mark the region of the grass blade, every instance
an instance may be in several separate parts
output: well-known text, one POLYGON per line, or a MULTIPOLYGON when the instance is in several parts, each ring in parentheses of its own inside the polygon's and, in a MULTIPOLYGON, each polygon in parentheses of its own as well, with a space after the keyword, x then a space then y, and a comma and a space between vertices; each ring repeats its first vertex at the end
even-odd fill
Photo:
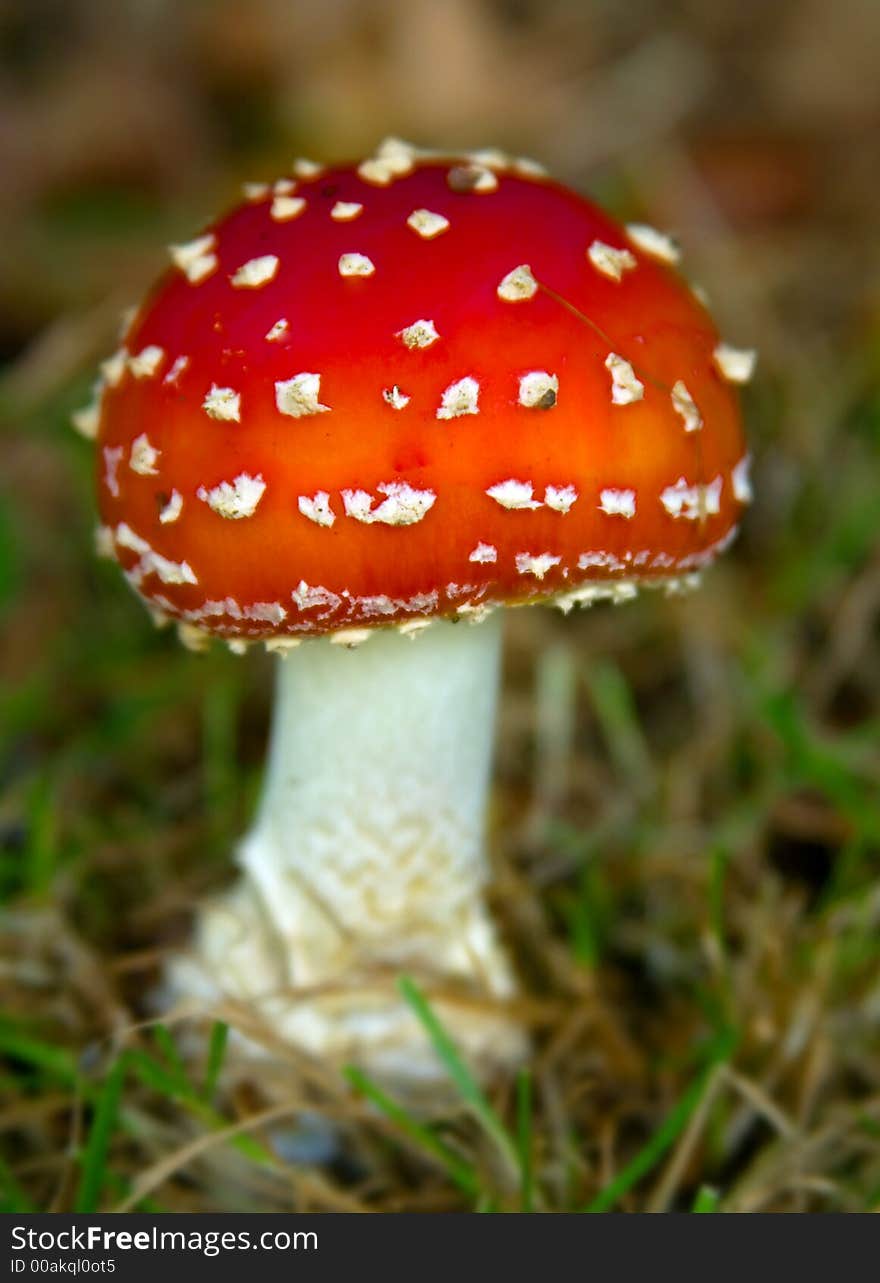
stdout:
POLYGON ((655 1167, 684 1129, 703 1098, 717 1066, 728 1059, 733 1049, 734 1040, 731 1034, 725 1033, 715 1040, 707 1064, 693 1083, 688 1087, 644 1146, 617 1175, 583 1210, 588 1213, 607 1212, 648 1173, 655 1167))
POLYGON ((463 1102, 468 1106, 496 1147, 512 1173, 518 1172, 520 1164, 516 1146, 461 1056, 453 1040, 416 984, 407 975, 398 979, 399 990, 427 1033, 437 1054, 463 1102))
POLYGON ((152 1028, 153 1038, 172 1074, 181 1086, 181 1090, 191 1090, 185 1066, 173 1038, 167 1026, 158 1021, 152 1028))
POLYGON ((106 1177, 106 1166, 110 1143, 117 1119, 124 1080, 127 1069, 127 1056, 121 1053, 111 1068, 99 1093, 83 1158, 81 1179, 74 1208, 76 1213, 87 1213, 96 1211, 106 1177))
POLYGON ((34 1038, 13 1026, 0 1023, 0 1053, 19 1061, 72 1089, 82 1088, 84 1083, 73 1056, 67 1049, 34 1038))
POLYGON ((691 1209, 691 1213, 714 1213, 719 1211, 720 1205, 720 1193, 711 1187, 705 1185, 700 1187, 694 1199, 691 1209))
POLYGON ((343 1072, 351 1085, 393 1123, 417 1147, 438 1160, 456 1186, 471 1198, 476 1198, 480 1191, 479 1181, 472 1167, 451 1149, 428 1127, 418 1122, 402 1107, 371 1081, 361 1070, 354 1066, 347 1066, 343 1072))
POLYGON ((229 1027, 224 1021, 215 1021, 212 1027, 209 1041, 205 1079, 202 1091, 202 1097, 209 1105, 215 1095, 224 1060, 228 1041, 229 1027))
POLYGON ((6 1214, 19 1213, 31 1213, 36 1211, 16 1181, 11 1170, 0 1157, 0 1213, 6 1214))
POLYGON ((595 714, 616 768, 627 781, 644 796, 650 791, 653 774, 653 765, 638 718, 631 689, 619 667, 610 661, 593 664, 585 676, 595 714))
POLYGON ((532 1160, 533 1138, 532 1089, 531 1075, 527 1069, 521 1069, 517 1075, 516 1088, 517 1144, 519 1161, 521 1188, 521 1212, 528 1213, 534 1211, 534 1193, 532 1160))
MULTIPOLYGON (((182 1080, 162 1064, 145 1052, 136 1049, 128 1052, 132 1073, 149 1089, 178 1104, 210 1131, 224 1130, 230 1126, 229 1120, 214 1111, 186 1078, 182 1080)), ((272 1154, 253 1137, 246 1135, 233 1135, 228 1142, 252 1161, 263 1166, 275 1166, 275 1160, 272 1154)))

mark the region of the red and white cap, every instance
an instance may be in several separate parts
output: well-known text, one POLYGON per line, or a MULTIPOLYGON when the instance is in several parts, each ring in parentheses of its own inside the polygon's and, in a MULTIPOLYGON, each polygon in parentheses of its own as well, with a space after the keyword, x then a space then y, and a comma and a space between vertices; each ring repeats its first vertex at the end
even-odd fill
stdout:
POLYGON ((275 185, 249 184, 244 202, 189 243, 171 247, 171 267, 136 314, 121 351, 104 364, 100 401, 79 423, 97 438, 101 540, 153 611, 178 619, 189 638, 211 633, 242 642, 335 633, 343 640, 380 625, 413 630, 434 616, 480 615, 493 605, 623 599, 641 583, 680 583, 726 547, 750 492, 735 385, 750 375, 754 355, 724 345, 703 305, 675 270, 679 252, 667 237, 642 224, 622 228, 584 198, 543 176, 536 166, 488 152, 457 160, 428 156, 392 139, 358 167, 323 168, 303 162, 275 185))

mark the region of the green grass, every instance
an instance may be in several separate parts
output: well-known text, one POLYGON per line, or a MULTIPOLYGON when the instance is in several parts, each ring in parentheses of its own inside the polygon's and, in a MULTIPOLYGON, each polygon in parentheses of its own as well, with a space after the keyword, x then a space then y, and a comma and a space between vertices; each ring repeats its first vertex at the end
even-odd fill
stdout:
MULTIPOLYGON (((88 1123, 86 1139, 73 1155, 79 1174, 72 1210, 80 1213, 101 1210, 104 1192, 112 1189, 115 1201, 130 1192, 130 1179, 114 1170, 113 1150, 140 1135, 143 1123, 126 1106, 127 1095, 136 1083, 169 1106, 179 1107, 200 1127, 221 1134, 233 1121, 216 1111, 210 1104, 225 1052, 227 1027, 216 1021, 210 1033, 204 1086, 201 1093, 193 1084, 171 1034, 161 1023, 153 1027, 148 1041, 153 1048, 132 1047, 115 1054, 103 1075, 96 1080, 82 1069, 68 1051, 5 1023, 0 1023, 0 1054, 20 1066, 21 1079, 33 1093, 66 1087, 85 1109, 88 1123)), ((263 1144, 247 1135, 234 1135, 222 1140, 252 1165, 273 1168, 277 1159, 263 1144)), ((12 1210, 21 1210, 26 1199, 6 1165, 0 1165, 0 1179, 12 1210)), ((169 1210, 149 1199, 150 1208, 169 1210)), ((141 1202, 137 1210, 148 1210, 141 1202)))
MULTIPOLYGON (((508 1171, 516 1171, 519 1194, 517 1207, 504 1209, 528 1213, 537 1210, 532 1156, 533 1138, 532 1091, 529 1073, 521 1071, 516 1082, 516 1137, 512 1137, 482 1091, 436 1012, 410 978, 401 977, 399 989, 427 1033, 436 1054, 465 1109, 471 1114, 508 1171)), ((690 1121, 704 1097, 713 1073, 730 1059, 737 1039, 727 1030, 700 1053, 701 1067, 696 1078, 664 1117, 645 1144, 623 1169, 580 1210, 589 1213, 611 1212, 627 1194, 656 1168, 690 1121)), ((503 1189, 479 1181, 477 1172, 448 1147, 434 1131, 388 1095, 356 1067, 346 1069, 347 1079, 413 1144, 428 1157, 440 1163, 457 1187, 475 1203, 475 1210, 500 1210, 505 1200, 503 1189)), ((718 1194, 704 1187, 698 1192, 692 1211, 718 1211, 718 1194)))
MULTIPOLYGON (((482 1084, 440 1019, 426 977, 401 978, 400 993, 444 1067, 446 1110, 428 1119, 362 1071, 282 1062, 281 1089, 338 1133, 336 1160, 290 1161, 280 1123, 246 1128, 279 1089, 250 1066, 225 1019, 194 1028, 154 1022, 164 960, 191 936, 191 909, 223 884, 262 775, 271 691, 269 664, 216 652, 194 658, 149 624, 114 568, 92 557, 92 447, 69 432, 69 410, 88 399, 98 339, 91 301, 116 294, 119 263, 146 261, 187 225, 184 203, 99 180, 46 195, 29 227, 35 313, 23 309, 22 337, 39 338, 42 316, 55 318, 83 359, 73 372, 50 343, 40 360, 14 357, 0 380, 5 485, 0 500, 0 605, 4 666, 0 691, 0 935, 4 1010, 0 1025, 0 1205, 4 1211, 109 1210, 132 1197, 145 1173, 159 1173, 142 1210, 291 1210, 546 1212, 880 1211, 880 725, 877 478, 880 474, 880 341, 871 305, 837 323, 844 280, 838 224, 743 228, 743 255, 764 266, 730 315, 753 320, 764 366, 747 402, 758 498, 738 543, 691 601, 646 600, 560 619, 522 610, 512 619, 490 837, 500 874, 493 909, 518 972, 533 1052, 515 1079, 482 1084), (541 802, 537 758, 544 735, 570 736, 565 785, 541 802), (812 302, 794 307, 788 292, 808 277, 812 302), (162 1177, 162 1164, 178 1155, 181 1167, 162 1177), (794 259, 794 279, 775 280, 794 259)), ((636 182, 608 171, 598 179, 621 212, 653 202, 636 182)), ((109 321, 99 340, 109 351, 116 339, 109 321)))
POLYGON ((701 1186, 696 1195, 690 1210, 694 1213, 714 1213, 719 1211, 720 1197, 717 1191, 708 1186, 701 1186))
POLYGON ((402 1139, 412 1144, 429 1159, 437 1162, 457 1189, 469 1199, 474 1201, 483 1196, 478 1175, 474 1167, 459 1155, 437 1135, 432 1127, 423 1123, 376 1084, 361 1070, 355 1066, 348 1066, 343 1073, 353 1088, 375 1107, 394 1125, 402 1139))
POLYGON ((103 1189, 107 1179, 107 1168, 110 1145, 117 1123, 127 1067, 125 1054, 118 1057, 104 1081, 96 1098, 87 1141, 81 1159, 81 1176, 73 1210, 78 1213, 90 1213, 98 1210, 103 1189))
MULTIPOLYGON (((401 994, 423 1028, 443 1069, 461 1104, 475 1121, 492 1149, 507 1185, 513 1176, 519 1190, 519 1211, 533 1211, 534 1195, 531 1150, 531 1102, 528 1076, 524 1073, 519 1076, 517 1087, 517 1132, 515 1137, 510 1134, 472 1073, 450 1034, 420 989, 410 977, 402 976, 398 983, 401 994)), ((493 1186, 482 1183, 476 1169, 467 1163, 430 1127, 424 1124, 406 1107, 392 1098, 354 1065, 344 1071, 350 1083, 400 1129, 401 1133, 427 1156, 439 1162, 459 1189, 475 1203, 475 1210, 496 1211, 498 1196, 493 1186)))
MULTIPOLYGON (((876 1039, 857 1015, 880 966, 875 897, 880 831, 877 800, 880 719, 874 709, 840 727, 810 699, 806 682, 791 675, 791 619, 800 583, 793 571, 784 604, 737 623, 725 658, 733 730, 720 764, 692 763, 712 800, 694 835, 683 832, 670 805, 671 772, 688 764, 687 748, 676 747, 668 764, 656 742, 667 733, 655 710, 642 714, 649 683, 640 675, 638 641, 618 656, 584 662, 581 672, 593 740, 586 756, 608 800, 629 795, 626 806, 593 804, 594 821, 547 815, 541 842, 557 872, 535 898, 571 973, 557 973, 548 993, 560 1020, 586 998, 585 982, 614 993, 624 1015, 615 1037, 641 1040, 637 1064, 614 1071, 617 1050, 592 1025, 555 1081, 530 1065, 497 1100, 480 1086, 417 983, 403 978, 400 991, 435 1047, 451 1086, 453 1123, 427 1123, 352 1066, 346 1080, 385 1122, 379 1158, 365 1118, 362 1138, 389 1188, 415 1158, 429 1180, 477 1211, 614 1210, 640 1206, 688 1131, 719 1065, 731 1063, 760 1081, 773 1062, 774 1041, 756 1042, 754 1020, 785 1022, 812 991, 819 958, 828 975, 826 1002, 856 1022, 859 1058, 877 1055, 876 1039), (614 1126, 621 1128, 610 1178, 599 1183, 595 1133, 602 1114, 572 1103, 566 1124, 548 1132, 552 1095, 579 1092, 578 1081, 612 1093, 614 1126), (785 837, 795 869, 767 863, 779 816, 802 804, 817 811, 840 837, 820 839, 816 866, 798 864, 800 838, 785 837), (765 953, 776 925, 785 939, 784 965, 765 953), (768 894, 787 907, 783 926, 766 907, 768 894), (703 1047, 699 1054, 681 1054, 681 1037, 703 1047), (666 1047, 665 1025, 680 1032, 666 1047), (639 997, 643 985, 660 998, 639 997)), ((0 850, 0 883, 10 907, 65 913, 98 959, 128 946, 123 925, 184 870, 222 865, 259 780, 262 736, 243 762, 241 744, 266 717, 266 677, 220 654, 194 660, 145 627, 111 574, 90 564, 84 525, 56 571, 68 584, 71 618, 85 595, 97 599, 100 616, 42 651, 22 682, 0 690, 0 758, 12 767, 4 801, 22 836, 0 850), (181 774, 173 764, 172 727, 185 729, 188 756, 181 774), (200 817, 188 839, 174 835, 195 814, 200 817), (175 801, 166 784, 177 773, 182 794, 175 801), (29 740, 41 749, 23 756, 18 746, 29 740)), ((0 1032, 5 1084, 25 1101, 60 1091, 85 1112, 70 1206, 93 1211, 125 1198, 137 1179, 137 1154, 154 1153, 141 1119, 158 1110, 186 1139, 199 1131, 220 1132, 234 1120, 223 1072, 229 1056, 228 1028, 221 1021, 208 1030, 198 1066, 183 1054, 176 1033, 160 1024, 130 1040, 97 1079, 77 1058, 102 1030, 84 1027, 66 1047, 49 1009, 13 1008, 0 1032)), ((727 1137, 737 1106, 726 1086, 697 1138, 702 1162, 675 1195, 685 1211, 734 1210, 747 1170, 736 1172, 727 1137)), ((864 524, 850 516, 822 552, 824 583, 858 574, 867 552, 864 524)), ((852 1210, 877 1206, 880 1170, 853 1157, 838 1187, 852 1210)), ((15 1150, 0 1168, 4 1205, 16 1211, 40 1205, 44 1184, 18 1175, 15 1150)), ((26 600, 35 562, 16 552, 0 575, 0 602, 9 613, 26 600)), ((246 1167, 277 1173, 279 1161, 264 1137, 236 1136, 218 1145, 246 1167)), ((633 607, 636 638, 653 635, 656 607, 633 607)), ((879 1125, 872 1096, 860 1100, 866 1125, 879 1125)), ((571 619, 566 627, 589 640, 589 622, 571 619)), ((149 1206, 173 1207, 173 1186, 149 1206)), ((750 590, 741 574, 733 596, 750 590)), ((521 938, 523 958, 537 946, 521 938)), ((664 663, 679 662, 667 644, 664 663)), ((875 439, 862 447, 876 460, 875 439)))
POLYGON ((704 1064, 697 1076, 655 1129, 646 1143, 607 1186, 598 1193, 583 1210, 590 1213, 608 1212, 658 1165, 681 1134, 701 1103, 715 1069, 728 1061, 735 1045, 733 1034, 725 1033, 707 1051, 704 1064))

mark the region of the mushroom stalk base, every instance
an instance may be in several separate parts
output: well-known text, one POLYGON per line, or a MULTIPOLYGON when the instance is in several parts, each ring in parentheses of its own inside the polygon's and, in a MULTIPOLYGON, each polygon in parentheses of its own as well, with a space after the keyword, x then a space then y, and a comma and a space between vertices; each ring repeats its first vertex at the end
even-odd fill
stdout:
POLYGON ((441 1068, 419 1024, 396 990, 397 976, 408 973, 427 990, 439 1015, 462 1047, 483 1071, 518 1060, 526 1049, 522 1034, 500 1004, 513 993, 512 975, 481 897, 489 874, 483 838, 499 670, 501 626, 497 615, 477 624, 436 622, 412 639, 386 629, 351 651, 324 639, 310 642, 279 663, 277 699, 263 797, 254 826, 238 850, 243 879, 222 900, 204 908, 199 916, 195 957, 176 961, 174 981, 178 994, 239 1000, 279 1039, 326 1060, 357 1063, 385 1081, 428 1085, 442 1077, 441 1068))

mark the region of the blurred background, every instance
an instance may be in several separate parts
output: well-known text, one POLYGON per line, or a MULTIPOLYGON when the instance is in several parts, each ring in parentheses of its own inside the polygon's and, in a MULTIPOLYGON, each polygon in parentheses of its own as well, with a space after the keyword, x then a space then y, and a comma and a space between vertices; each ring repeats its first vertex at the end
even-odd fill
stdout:
POLYGON ((0 1057, 0 1188, 5 1209, 450 1211, 464 1209, 797 1212, 880 1210, 880 244, 880 8, 874 0, 108 0, 0 0, 0 1057), (295 154, 330 160, 367 154, 386 133, 446 148, 494 145, 533 157, 623 219, 649 221, 681 239, 686 274, 704 287, 725 338, 760 351, 757 379, 744 395, 758 496, 736 546, 691 599, 599 608, 565 620, 536 609, 511 618, 492 816, 495 909, 519 972, 536 1054, 521 1082, 491 1085, 491 1107, 517 1137, 518 1169, 479 1110, 453 1107, 439 1126, 461 1163, 453 1167, 313 1064, 288 1063, 286 1112, 253 1075, 223 1075, 224 1025, 213 1024, 188 1059, 149 1005, 164 954, 187 939, 194 902, 231 878, 229 854, 256 794, 266 737, 271 671, 264 659, 189 655, 152 626, 115 569, 92 556, 91 447, 69 429, 69 412, 87 401, 97 361, 115 348, 119 317, 165 265, 166 248, 238 196, 240 182, 284 175, 295 154))

